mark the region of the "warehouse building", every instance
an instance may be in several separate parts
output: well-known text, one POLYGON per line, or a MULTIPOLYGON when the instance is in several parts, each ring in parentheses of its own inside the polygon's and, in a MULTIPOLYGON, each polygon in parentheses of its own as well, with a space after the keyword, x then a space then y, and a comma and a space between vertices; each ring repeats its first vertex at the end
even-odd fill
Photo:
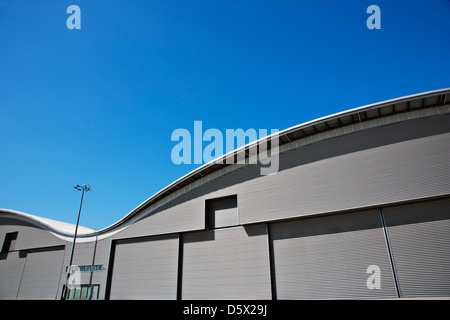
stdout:
MULTIPOLYGON (((276 174, 260 175, 261 164, 226 164, 222 159, 239 156, 262 141, 257 141, 238 149, 187 174, 149 198, 113 225, 101 230, 79 227, 72 265, 76 265, 77 281, 69 286, 66 299, 355 299, 431 297, 450 297, 450 121, 450 89, 443 89, 373 104, 317 119, 279 132, 279 170, 276 174)), ((7 209, 0 209, 0 299, 61 299, 66 282, 74 230, 72 225, 7 209)))

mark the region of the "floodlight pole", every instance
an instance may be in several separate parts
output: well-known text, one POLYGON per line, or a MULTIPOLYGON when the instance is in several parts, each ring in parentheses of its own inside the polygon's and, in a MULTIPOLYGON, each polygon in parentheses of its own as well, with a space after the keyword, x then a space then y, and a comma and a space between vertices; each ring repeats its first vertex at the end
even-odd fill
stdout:
POLYGON ((66 299, 66 295, 68 291, 68 280, 70 276, 70 269, 72 264, 77 233, 82 205, 83 201, 84 193, 86 191, 91 191, 91 189, 89 185, 85 185, 79 186, 81 185, 76 185, 74 188, 80 191, 81 189, 82 193, 80 203, 77 220, 75 230, 70 257, 67 273, 66 281, 65 286, 62 293, 62 299, 66 299))

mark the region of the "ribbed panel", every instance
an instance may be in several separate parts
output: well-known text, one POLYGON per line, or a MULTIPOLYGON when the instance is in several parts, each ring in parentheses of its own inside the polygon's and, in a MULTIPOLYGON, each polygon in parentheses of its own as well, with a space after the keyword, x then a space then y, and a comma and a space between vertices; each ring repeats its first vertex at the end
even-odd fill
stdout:
POLYGON ((62 270, 62 263, 64 252, 64 250, 41 250, 27 252, 25 266, 18 294, 18 298, 31 299, 56 299, 61 272, 62 270))
MULTIPOLYGON (((280 163, 280 170, 276 175, 254 177, 237 186, 240 223, 245 224, 305 216, 323 213, 355 209, 423 198, 450 194, 450 137, 449 133, 434 134, 434 130, 447 130, 450 126, 450 116, 444 116, 440 118, 418 120, 374 129, 347 136, 320 142, 281 154, 280 163)), ((245 167, 243 170, 254 170, 245 167)))
POLYGON ((265 224, 260 226, 228 228, 203 232, 191 233, 183 235, 184 243, 182 299, 271 299, 267 232, 265 224))
POLYGON ((439 200, 418 204, 408 205, 399 207, 387 208, 383 210, 386 222, 395 265, 399 282, 400 293, 402 297, 445 296, 450 296, 450 200, 439 200))
POLYGON ((190 193, 188 193, 160 208, 148 216, 135 223, 120 233, 120 238, 146 236, 173 233, 194 230, 199 230, 203 229, 205 224, 204 199, 197 198, 190 193))
POLYGON ((270 230, 273 243, 277 295, 277 299, 320 299, 396 297, 395 285, 378 211, 374 210, 365 212, 315 218, 272 224, 270 230), (366 282, 371 274, 365 273, 370 265, 378 265, 381 272, 381 289, 370 289, 366 286, 366 282))
POLYGON ((26 258, 19 257, 19 252, 8 252, 7 258, 1 259, 0 257, 0 299, 15 299, 17 296, 18 290, 24 267, 26 258))
POLYGON ((156 237, 139 240, 131 240, 116 244, 116 248, 111 285, 110 299, 176 299, 177 281, 178 249, 178 236, 166 236, 162 237, 156 237))

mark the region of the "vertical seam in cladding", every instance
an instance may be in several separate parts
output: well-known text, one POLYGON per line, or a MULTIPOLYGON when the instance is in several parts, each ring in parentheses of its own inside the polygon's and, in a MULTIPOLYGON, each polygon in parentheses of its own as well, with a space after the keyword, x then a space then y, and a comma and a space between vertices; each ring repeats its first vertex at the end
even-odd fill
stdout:
POLYGON ((109 260, 108 267, 108 268, 105 291, 104 300, 110 300, 110 295, 112 283, 113 269, 114 261, 115 257, 116 241, 118 240, 112 240, 111 243, 109 260))
POLYGON ((268 244, 268 250, 269 268, 270 280, 271 290, 271 294, 272 300, 277 300, 276 281, 275 265, 274 256, 274 252, 273 243, 270 230, 270 224, 267 223, 266 225, 268 244))
MULTIPOLYGON (((64 246, 62 260, 61 264, 60 275, 58 282, 58 287, 55 299, 58 299, 59 287, 60 289, 61 281, 61 275, 64 274, 64 279, 65 277, 65 267, 64 269, 65 264, 66 246, 65 244, 64 246)), ((65 284, 64 282, 61 292, 61 300, 62 298, 62 294, 65 293, 65 289, 64 288, 65 284)), ((24 268, 20 282, 21 285, 23 274, 25 271, 25 265, 24 268)))
POLYGON ((177 270, 178 274, 177 275, 177 286, 176 299, 178 300, 182 300, 182 286, 183 276, 182 278, 183 270, 183 254, 184 256, 183 234, 179 232, 178 252, 178 266, 177 270))
POLYGON ((382 227, 386 245, 388 253, 388 255, 392 270, 394 283, 396 290, 397 296, 399 299, 401 295, 400 293, 400 289, 398 283, 397 274, 395 264, 393 257, 392 250, 391 248, 386 224, 382 208, 379 209, 379 210, 382 227))
MULTIPOLYGON (((98 236, 96 236, 95 239, 93 253, 92 261, 92 265, 95 265, 95 260, 97 245, 98 240, 98 236)), ((93 271, 91 270, 90 274, 89 285, 93 284, 92 283, 93 275, 93 271)))
MULTIPOLYGON (((23 276, 25 272, 26 264, 27 264, 28 256, 26 256, 25 259, 23 267, 22 272, 19 283, 16 295, 16 299, 18 299, 22 283, 23 276)), ((18 254, 18 255, 20 259, 20 250, 18 254)), ((64 262, 64 257, 63 260, 64 262)), ((59 287, 59 282, 58 285, 59 287)))

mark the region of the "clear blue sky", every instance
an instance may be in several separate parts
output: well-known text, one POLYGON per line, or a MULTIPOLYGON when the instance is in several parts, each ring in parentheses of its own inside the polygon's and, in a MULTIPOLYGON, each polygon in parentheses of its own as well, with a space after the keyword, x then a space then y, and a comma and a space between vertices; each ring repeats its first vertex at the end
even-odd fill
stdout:
POLYGON ((174 165, 171 160, 171 151, 177 142, 171 141, 171 133, 178 128, 193 130, 193 121, 202 121, 204 129, 282 129, 329 114, 368 104, 421 92, 450 87, 450 0, 412 1, 356 0, 352 1, 290 0, 277 1, 261 0, 164 0, 158 1, 140 0, 57 0, 0 0, 0 207, 75 224, 81 194, 72 187, 77 184, 91 183, 93 191, 86 194, 80 224, 98 229, 111 225, 149 197, 199 165, 174 165), (381 30, 369 30, 366 26, 367 6, 377 4, 381 10, 381 30), (73 3, 81 8, 81 30, 68 30, 66 8, 73 3))

